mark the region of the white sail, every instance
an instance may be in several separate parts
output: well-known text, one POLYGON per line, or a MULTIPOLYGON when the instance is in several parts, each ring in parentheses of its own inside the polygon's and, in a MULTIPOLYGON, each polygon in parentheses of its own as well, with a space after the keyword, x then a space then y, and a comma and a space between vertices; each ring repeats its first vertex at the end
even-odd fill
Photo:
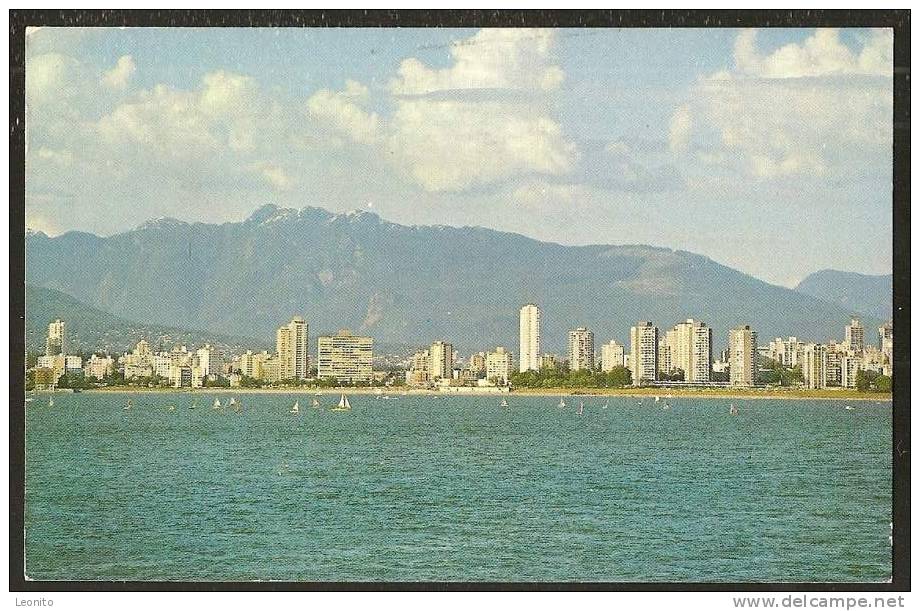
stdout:
POLYGON ((314 398, 312 401, 312 407, 319 407, 319 402, 314 398))
POLYGON ((300 412, 299 411, 299 401, 295 401, 295 402, 290 411, 295 414, 300 412))
POLYGON ((219 399, 220 398, 215 398, 213 405, 213 409, 217 409, 221 407, 221 403, 219 399))
POLYGON ((566 403, 565 403, 564 399, 560 399, 560 401, 558 405, 558 407, 562 408, 566 407, 566 403))

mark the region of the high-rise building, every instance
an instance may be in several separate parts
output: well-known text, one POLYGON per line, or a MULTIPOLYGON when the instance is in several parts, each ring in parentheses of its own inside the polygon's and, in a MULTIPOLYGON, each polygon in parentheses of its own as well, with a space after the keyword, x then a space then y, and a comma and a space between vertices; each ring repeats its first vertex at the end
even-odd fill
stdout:
POLYGON ((556 369, 559 365, 560 360, 558 355, 554 354, 544 353, 540 358, 540 369, 556 369))
POLYGON ((856 373, 861 369, 862 359, 859 357, 845 354, 840 356, 840 386, 847 388, 856 388, 856 373))
POLYGON ((208 344, 196 351, 197 364, 202 377, 215 378, 222 375, 222 356, 220 351, 208 344))
POLYGON ((241 375, 258 380, 265 378, 263 367, 270 357, 269 353, 265 351, 258 353, 248 350, 245 354, 241 355, 239 360, 240 371, 241 375))
POLYGON ((659 330, 650 321, 640 321, 637 325, 631 328, 630 333, 631 348, 629 362, 633 385, 638 386, 656 380, 658 371, 659 330))
POLYGON ((827 346, 818 344, 809 344, 804 346, 802 353, 802 371, 806 388, 813 389, 822 389, 827 387, 827 346))
POLYGON ((300 317, 295 317, 287 324, 278 329, 276 337, 276 348, 278 360, 279 374, 281 380, 298 379, 305 379, 309 377, 308 334, 308 324, 300 317))
POLYGON ((679 323, 666 333, 666 342, 669 354, 670 364, 668 371, 679 370, 684 374, 684 381, 692 383, 708 383, 711 378, 712 346, 712 330, 702 322, 688 319, 684 322, 679 323))
POLYGON ((845 326, 845 336, 844 343, 848 345, 848 350, 856 354, 861 354, 865 347, 865 331, 859 319, 853 317, 849 325, 845 326))
POLYGON ((84 373, 85 377, 90 378, 102 379, 114 372, 115 360, 107 356, 99 356, 94 354, 85 362, 84 373))
POLYGON ((53 356, 65 353, 65 321, 58 319, 49 324, 45 351, 45 356, 53 356))
POLYGON ((595 357, 594 348, 594 334, 587 327, 580 327, 569 332, 568 337, 568 344, 569 366, 572 371, 584 369, 593 369, 595 357))
POLYGON ((796 337, 791 336, 785 339, 777 337, 769 343, 769 351, 768 355, 770 359, 788 368, 796 367, 799 363, 798 358, 803 345, 796 337))
POLYGON ((429 377, 430 381, 436 381, 440 379, 451 379, 452 375, 454 358, 454 352, 452 344, 444 341, 436 341, 430 347, 428 351, 429 359, 429 377))
POLYGON ((519 368, 522 373, 530 370, 539 370, 540 366, 541 326, 541 311, 535 304, 527 304, 520 309, 520 355, 519 368))
POLYGON ((430 372, 430 359, 429 350, 417 352, 411 357, 406 377, 406 382, 411 385, 422 386, 427 384, 431 381, 430 372))
POLYGON ((879 350, 887 359, 889 363, 893 360, 893 325, 891 321, 885 323, 878 329, 879 341, 879 350))
POLYGON ((486 356, 485 364, 486 368, 486 379, 495 382, 500 385, 507 385, 513 368, 513 355, 500 345, 494 351, 490 351, 486 356))
POLYGON ((729 354, 730 384, 736 386, 753 386, 756 380, 757 368, 756 354, 757 350, 757 333, 748 325, 743 325, 731 330, 729 334, 729 354))
POLYGON ((470 356, 468 367, 469 371, 478 377, 481 374, 485 374, 486 370, 486 355, 483 351, 470 356))
POLYGON ((333 336, 320 336, 318 340, 317 361, 317 378, 331 378, 341 382, 369 382, 373 380, 372 365, 372 351, 373 341, 371 337, 353 335, 350 331, 343 329, 333 336))
POLYGON ((625 347, 619 344, 614 340, 609 341, 611 342, 602 345, 601 352, 601 367, 604 372, 610 372, 615 368, 624 366, 625 347))

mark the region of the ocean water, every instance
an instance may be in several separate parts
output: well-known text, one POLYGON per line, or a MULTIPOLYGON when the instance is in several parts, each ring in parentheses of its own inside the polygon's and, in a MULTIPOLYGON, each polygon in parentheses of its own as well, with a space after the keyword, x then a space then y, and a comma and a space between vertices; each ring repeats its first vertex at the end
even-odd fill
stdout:
POLYGON ((351 412, 328 411, 338 397, 324 396, 325 409, 310 409, 311 395, 245 394, 242 411, 210 409, 215 394, 56 394, 53 408, 41 394, 26 407, 26 574, 34 579, 376 581, 883 581, 891 575, 891 403, 826 401, 734 400, 741 414, 729 416, 729 400, 669 399, 671 408, 636 398, 585 399, 584 415, 576 414, 577 398, 560 410, 557 397, 510 397, 507 409, 495 397, 401 397, 389 400, 353 394, 351 412), (296 397, 302 413, 288 413, 296 397))

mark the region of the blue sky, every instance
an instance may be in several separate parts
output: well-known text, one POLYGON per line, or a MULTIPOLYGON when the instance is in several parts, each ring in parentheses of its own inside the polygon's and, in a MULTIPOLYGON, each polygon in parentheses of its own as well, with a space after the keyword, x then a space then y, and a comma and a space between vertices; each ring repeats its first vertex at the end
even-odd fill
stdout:
POLYGON ((697 252, 771 282, 790 286, 812 271, 831 268, 870 273, 891 273, 891 34, 889 30, 721 29, 503 30, 415 29, 90 29, 40 28, 27 35, 27 225, 54 234, 75 229, 110 235, 160 215, 207 222, 239 221, 265 202, 294 207, 313 205, 336 211, 371 209, 387 219, 408 224, 481 225, 563 243, 647 243, 697 252))

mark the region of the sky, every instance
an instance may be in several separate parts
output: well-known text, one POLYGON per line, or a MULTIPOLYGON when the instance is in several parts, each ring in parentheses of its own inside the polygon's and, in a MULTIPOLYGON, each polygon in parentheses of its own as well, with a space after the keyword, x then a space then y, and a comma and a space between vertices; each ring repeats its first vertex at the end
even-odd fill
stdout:
POLYGON ((363 208, 397 223, 483 226, 565 244, 649 244, 694 252, 772 283, 791 287, 811 272, 827 268, 875 274, 891 273, 892 32, 887 29, 503 29, 35 28, 26 37, 26 224, 53 236, 73 229, 111 236, 159 216, 206 222, 240 221, 264 204, 292 207, 318 206, 338 213, 363 208))

